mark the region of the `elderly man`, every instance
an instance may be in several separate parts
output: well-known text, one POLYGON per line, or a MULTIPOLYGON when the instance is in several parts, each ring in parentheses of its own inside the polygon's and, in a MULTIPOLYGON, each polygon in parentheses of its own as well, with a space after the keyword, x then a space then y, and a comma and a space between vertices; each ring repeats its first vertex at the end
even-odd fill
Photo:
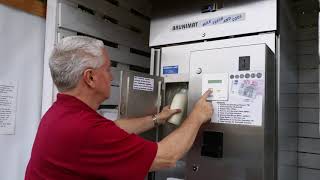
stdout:
POLYGON ((110 96, 110 84, 112 77, 109 58, 102 42, 88 37, 75 36, 65 38, 56 46, 51 56, 49 64, 53 80, 60 93, 57 96, 57 100, 42 118, 33 147, 31 157, 26 172, 25 180, 51 179, 64 180, 100 179, 121 180, 142 180, 148 172, 174 166, 177 160, 181 158, 190 148, 201 125, 211 118, 213 110, 212 105, 205 100, 211 92, 206 92, 199 100, 190 114, 181 126, 161 141, 157 143, 145 140, 136 135, 154 127, 155 121, 163 125, 171 116, 179 111, 166 107, 158 115, 129 119, 121 119, 113 122, 99 115, 96 111, 101 103, 110 96))

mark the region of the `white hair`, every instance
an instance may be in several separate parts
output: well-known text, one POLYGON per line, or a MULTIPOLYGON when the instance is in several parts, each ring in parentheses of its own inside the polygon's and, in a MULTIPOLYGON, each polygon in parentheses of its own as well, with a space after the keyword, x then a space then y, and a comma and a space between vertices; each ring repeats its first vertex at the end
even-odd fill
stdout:
POLYGON ((66 91, 75 88, 81 78, 84 71, 89 68, 98 68, 102 66, 104 62, 103 57, 103 53, 102 48, 104 48, 104 45, 102 41, 93 38, 82 36, 71 36, 63 39, 56 45, 53 51, 49 61, 49 65, 53 81, 57 87, 60 92, 66 91))

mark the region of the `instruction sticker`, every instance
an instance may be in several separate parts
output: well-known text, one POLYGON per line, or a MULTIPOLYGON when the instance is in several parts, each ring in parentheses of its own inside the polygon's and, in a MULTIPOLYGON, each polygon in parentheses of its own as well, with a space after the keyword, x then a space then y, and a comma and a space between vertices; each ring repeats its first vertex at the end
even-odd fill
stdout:
POLYGON ((17 90, 18 92, 17 86, 17 82, 15 81, 0 81, 0 134, 5 134, 9 135, 15 134, 15 124, 16 116, 17 90))
MULTIPOLYGON (((228 75, 214 74, 204 75, 202 83, 202 91, 203 93, 210 87, 209 82, 224 83, 220 86, 217 86, 219 91, 227 91, 227 95, 224 93, 220 93, 225 97, 226 95, 229 98, 222 100, 217 99, 219 98, 212 99, 212 103, 215 111, 211 120, 214 123, 219 123, 234 124, 256 126, 262 126, 263 110, 263 106, 265 86, 265 81, 264 72, 249 72, 241 71, 243 72, 228 73, 228 75)), ((213 86, 212 89, 213 93, 218 90, 213 86)))
POLYGON ((134 76, 133 87, 134 90, 151 91, 155 90, 154 89, 154 79, 150 78, 147 78, 138 76, 134 76))

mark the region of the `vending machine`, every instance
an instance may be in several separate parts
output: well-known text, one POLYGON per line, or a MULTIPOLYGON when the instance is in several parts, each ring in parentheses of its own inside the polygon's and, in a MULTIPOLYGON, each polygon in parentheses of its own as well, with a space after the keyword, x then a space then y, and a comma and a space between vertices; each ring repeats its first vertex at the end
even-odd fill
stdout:
POLYGON ((207 100, 213 103, 214 112, 210 122, 203 126, 192 149, 187 156, 187 179, 210 179, 239 180, 271 180, 275 179, 276 158, 275 148, 276 144, 275 137, 276 110, 275 105, 275 62, 274 55, 267 45, 263 44, 255 44, 257 45, 240 46, 194 51, 190 52, 189 104, 194 104, 199 97, 208 89, 212 89, 213 93, 207 100))
MULTIPOLYGON (((167 179, 171 177, 190 180, 207 179, 230 180, 276 180, 297 179, 297 156, 296 152, 297 142, 297 130, 287 118, 289 112, 287 108, 297 106, 289 103, 285 91, 290 83, 296 82, 297 73, 294 69, 296 62, 290 54, 293 48, 292 44, 289 44, 291 35, 284 31, 291 26, 284 14, 278 19, 278 9, 284 6, 275 0, 249 1, 229 1, 199 2, 178 0, 174 2, 164 1, 153 3, 153 16, 151 20, 150 43, 152 49, 151 74, 160 76, 164 78, 165 99, 164 104, 170 104, 172 91, 177 93, 177 89, 188 87, 188 114, 190 113, 195 103, 206 90, 211 89, 214 93, 206 100, 214 106, 214 112, 210 121, 202 126, 191 149, 177 164, 176 168, 156 173, 155 179, 167 179)), ((158 141, 175 129, 169 125, 165 125, 160 131, 158 141)))

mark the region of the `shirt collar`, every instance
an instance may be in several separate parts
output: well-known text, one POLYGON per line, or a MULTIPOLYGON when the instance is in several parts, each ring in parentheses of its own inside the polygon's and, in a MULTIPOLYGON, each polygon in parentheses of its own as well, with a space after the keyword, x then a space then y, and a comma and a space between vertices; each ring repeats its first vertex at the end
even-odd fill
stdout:
POLYGON ((57 99, 56 103, 60 103, 64 105, 65 106, 79 107, 90 110, 95 112, 94 110, 85 103, 79 99, 74 96, 60 93, 57 94, 57 99))

